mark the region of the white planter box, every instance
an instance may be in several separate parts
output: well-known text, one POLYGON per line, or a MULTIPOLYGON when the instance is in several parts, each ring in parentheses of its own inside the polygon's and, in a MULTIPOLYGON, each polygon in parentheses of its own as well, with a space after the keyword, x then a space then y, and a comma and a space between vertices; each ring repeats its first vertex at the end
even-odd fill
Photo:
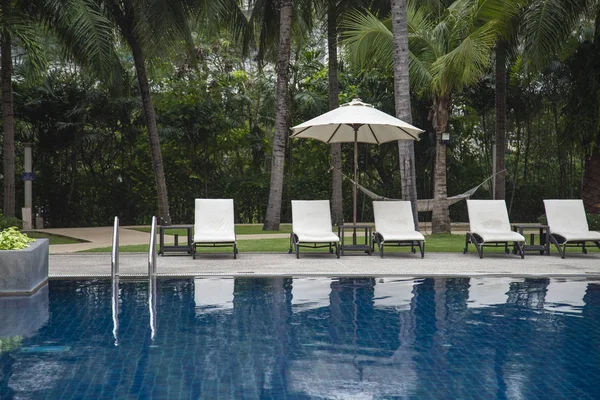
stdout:
POLYGON ((5 295, 26 295, 34 293, 48 281, 49 239, 38 239, 34 242, 30 243, 30 247, 22 250, 0 250, 0 296, 5 295))

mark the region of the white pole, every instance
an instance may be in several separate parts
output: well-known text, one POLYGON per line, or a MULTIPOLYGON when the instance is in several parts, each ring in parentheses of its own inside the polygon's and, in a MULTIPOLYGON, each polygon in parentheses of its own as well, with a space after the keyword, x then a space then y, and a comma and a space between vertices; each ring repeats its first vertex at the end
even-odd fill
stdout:
POLYGON ((492 175, 493 173, 492 182, 492 199, 496 200, 496 145, 495 140, 492 144, 492 175))
POLYGON ((24 143, 24 172, 27 174, 24 177, 24 208, 22 209, 23 223, 23 230, 33 230, 32 209, 32 179, 31 175, 32 171, 32 150, 31 143, 24 143))

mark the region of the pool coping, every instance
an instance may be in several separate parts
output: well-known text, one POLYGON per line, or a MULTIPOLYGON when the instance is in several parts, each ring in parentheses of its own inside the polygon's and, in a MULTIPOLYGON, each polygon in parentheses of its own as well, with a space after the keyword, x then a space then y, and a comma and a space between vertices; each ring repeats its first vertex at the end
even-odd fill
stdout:
MULTIPOLYGON (((505 277, 600 277, 600 253, 570 254, 563 260, 556 254, 549 256, 532 255, 521 260, 519 256, 489 253, 480 260, 475 254, 443 253, 428 253, 423 260, 417 255, 406 253, 391 254, 382 259, 377 256, 355 255, 345 256, 339 259, 327 254, 304 254, 297 260, 294 255, 278 253, 242 253, 235 261, 230 254, 211 253, 203 255, 195 260, 190 257, 164 256, 157 259, 157 278, 194 277, 272 277, 277 276, 366 277, 461 277, 482 276, 505 277)), ((110 278, 110 255, 106 253, 72 253, 63 255, 55 254, 50 255, 49 279, 80 278, 110 278)), ((120 277, 126 279, 147 279, 147 253, 121 253, 120 277)))

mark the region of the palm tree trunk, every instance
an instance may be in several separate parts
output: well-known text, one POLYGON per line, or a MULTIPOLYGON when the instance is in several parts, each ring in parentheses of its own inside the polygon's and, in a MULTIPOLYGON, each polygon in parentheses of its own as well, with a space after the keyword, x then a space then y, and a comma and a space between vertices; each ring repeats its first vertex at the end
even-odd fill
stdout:
MULTIPOLYGON (((329 109, 332 110, 339 106, 339 88, 338 69, 337 46, 337 15, 336 2, 333 0, 329 0, 328 9, 328 67, 329 99, 329 109)), ((341 143, 335 143, 331 145, 332 175, 332 216, 334 225, 342 224, 344 220, 343 215, 342 186, 342 177, 341 173, 342 163, 341 143)))
MULTIPOLYGON (((496 172, 505 171, 506 134, 506 46, 505 42, 501 41, 497 44, 496 51, 496 77, 495 75, 496 84, 496 172)), ((505 189, 506 173, 499 173, 495 179, 496 184, 495 191, 495 199, 505 199, 505 189)))
POLYGON ((276 102, 277 106, 276 111, 274 133, 274 140, 272 154, 272 160, 270 190, 266 215, 263 230, 279 230, 280 218, 281 214, 284 168, 285 151, 287 136, 287 121, 289 66, 291 43, 292 0, 282 0, 280 11, 280 36, 278 58, 277 85, 276 102))
POLYGON ((436 132, 436 150, 434 170, 434 203, 432 215, 432 233, 450 233, 451 229, 447 197, 446 156, 446 144, 441 143, 442 135, 446 130, 449 117, 451 102, 450 94, 443 95, 435 95, 433 98, 433 104, 430 115, 432 124, 436 132))
POLYGON ((157 129, 156 116, 150 92, 145 63, 145 58, 137 40, 130 36, 128 40, 133 56, 136 69, 147 126, 152 158, 152 163, 157 191, 159 215, 159 220, 160 224, 171 225, 171 220, 169 210, 168 196, 165 176, 159 138, 157 129))
MULTIPOLYGON (((11 39, 7 32, 3 31, 1 41, 1 67, 2 101, 3 131, 3 170, 4 180, 3 191, 4 195, 3 204, 3 211, 4 215, 14 217, 16 205, 15 194, 15 155, 14 132, 13 93, 12 92, 12 66, 11 39)), ((10 0, 3 0, 2 5, 2 11, 5 16, 8 11, 7 10, 10 6, 10 0)))
MULTIPOLYGON (((410 95, 409 74, 409 61, 408 38, 406 7, 406 0, 392 0, 392 22, 394 57, 394 81, 395 111, 398 118, 408 123, 412 123, 410 95)), ((412 207, 415 230, 419 230, 415 164, 414 143, 411 139, 398 141, 399 153, 399 163, 401 180, 402 198, 411 202, 412 207)))

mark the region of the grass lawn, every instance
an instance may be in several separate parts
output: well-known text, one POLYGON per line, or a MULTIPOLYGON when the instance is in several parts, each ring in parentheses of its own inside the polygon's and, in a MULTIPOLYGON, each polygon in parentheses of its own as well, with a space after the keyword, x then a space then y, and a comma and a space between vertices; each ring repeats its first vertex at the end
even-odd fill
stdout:
MULTIPOLYGON (((240 235, 251 234, 270 234, 291 233, 291 224, 281 224, 279 231, 262 231, 262 225, 236 225, 235 230, 236 234, 240 235)), ((188 231, 184 229, 170 229, 165 231, 165 235, 173 235, 186 236, 188 231)), ((151 231, 151 227, 142 227, 138 228, 135 228, 135 230, 147 233, 151 231)))
MULTIPOLYGON (((462 253, 465 243, 465 236, 453 234, 438 234, 426 236, 425 253, 432 252, 451 252, 462 253)), ((240 253, 249 252, 266 252, 285 253, 289 248, 289 238, 274 238, 272 239, 238 240, 238 249, 240 253)), ((148 244, 145 245, 138 245, 120 246, 120 252, 148 252, 148 244)), ((199 248, 198 252, 221 252, 226 253, 233 252, 231 248, 223 247, 225 248, 199 248)), ((490 247, 486 247, 483 253, 499 252, 503 252, 505 248, 501 247, 496 248, 490 247)), ((396 251, 405 252, 411 251, 408 247, 400 248, 391 246, 386 249, 392 252, 396 251)), ((111 247, 106 247, 88 250, 85 252, 111 252, 111 247)), ((302 248, 300 252, 309 251, 326 251, 326 249, 312 249, 302 248)), ((476 254, 476 250, 474 246, 470 244, 469 249, 470 253, 476 254)), ((598 248, 589 246, 587 251, 596 252, 600 250, 598 248)), ((580 249, 567 249, 568 252, 580 252, 580 249)), ((258 228, 260 231, 260 227, 249 226, 248 228, 258 228)), ((556 249, 552 248, 552 253, 557 253, 556 249)), ((375 246, 375 252, 379 251, 375 246)), ((525 253, 528 254, 536 254, 534 253, 525 253)))
POLYGON ((49 245, 64 244, 71 244, 80 243, 83 241, 73 238, 64 236, 45 233, 34 231, 27 231, 23 233, 25 233, 31 238, 36 238, 34 239, 43 238, 49 239, 49 245))

